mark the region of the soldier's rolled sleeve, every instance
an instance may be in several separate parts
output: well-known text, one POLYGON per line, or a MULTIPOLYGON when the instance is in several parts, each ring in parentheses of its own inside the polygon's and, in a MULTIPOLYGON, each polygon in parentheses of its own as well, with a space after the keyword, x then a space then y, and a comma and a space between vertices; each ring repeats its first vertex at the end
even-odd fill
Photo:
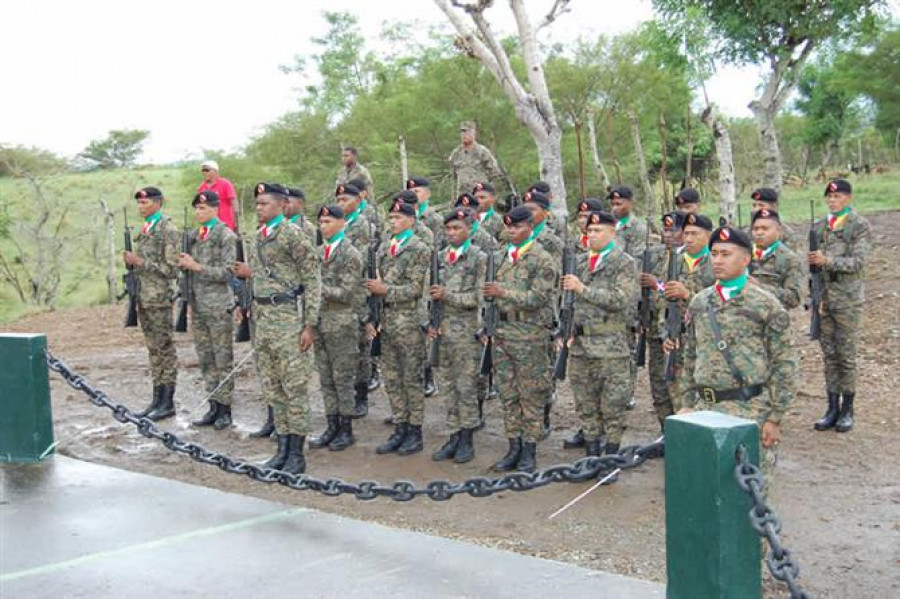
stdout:
POLYGON ((854 233, 856 237, 853 241, 850 255, 846 256, 828 256, 825 266, 825 269, 830 272, 841 273, 861 273, 865 267, 867 259, 871 250, 871 234, 870 227, 867 221, 861 220, 854 225, 854 233))
POLYGON ((797 378, 797 368, 796 357, 790 342, 790 318, 786 310, 779 305, 772 313, 766 323, 767 350, 770 358, 770 376, 767 384, 771 401, 770 410, 765 419, 779 425, 796 394, 797 378))

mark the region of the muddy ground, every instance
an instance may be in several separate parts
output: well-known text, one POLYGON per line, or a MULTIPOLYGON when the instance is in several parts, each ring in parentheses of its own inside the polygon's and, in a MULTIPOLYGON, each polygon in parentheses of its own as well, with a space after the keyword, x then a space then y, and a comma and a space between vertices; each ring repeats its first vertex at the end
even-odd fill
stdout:
MULTIPOLYGON (((805 339, 809 316, 800 309, 793 316, 802 376, 797 400, 788 413, 771 501, 785 522, 783 541, 794 550, 802 569, 802 584, 817 597, 900 597, 900 452, 896 441, 900 420, 897 397, 900 354, 900 237, 897 212, 873 215, 875 251, 868 270, 867 305, 861 347, 856 429, 850 434, 815 433, 810 425, 823 412, 823 377, 819 347, 805 339)), ((553 521, 548 516, 584 490, 588 485, 556 484, 526 493, 506 492, 483 500, 462 496, 440 504, 422 498, 406 504, 383 499, 370 502, 287 490, 225 473, 170 452, 120 423, 52 376, 53 405, 59 453, 81 459, 201 485, 500 548, 660 582, 665 581, 665 556, 663 460, 655 460, 622 475, 618 483, 602 488, 553 521)), ((2 327, 7 331, 47 333, 51 350, 111 396, 135 408, 144 407, 150 387, 146 355, 139 330, 122 328, 123 305, 36 315, 2 327)), ((506 448, 497 401, 488 404, 489 426, 476 436, 477 458, 465 465, 432 462, 429 454, 443 442, 440 400, 428 400, 426 451, 413 457, 376 456, 374 449, 390 431, 381 421, 389 409, 381 389, 373 396, 369 417, 356 423, 357 444, 345 452, 309 451, 309 473, 315 476, 387 482, 405 478, 419 483, 434 479, 456 480, 489 474, 488 467, 506 448)), ((188 423, 205 409, 195 353, 189 336, 179 335, 178 416, 162 425, 186 439, 244 458, 264 460, 273 452, 272 441, 247 439, 247 434, 260 424, 263 414, 254 368, 248 363, 237 379, 235 429, 221 432, 191 428, 188 423)), ((561 449, 562 439, 577 428, 569 389, 563 384, 551 438, 539 446, 539 465, 569 462, 582 454, 561 449)), ((650 402, 645 370, 641 370, 637 409, 629 413, 626 443, 645 443, 659 433, 650 402)), ((323 426, 321 403, 316 393, 313 403, 315 428, 323 426)), ((236 346, 236 360, 249 349, 245 344, 236 346)), ((767 596, 780 596, 769 580, 767 596)))

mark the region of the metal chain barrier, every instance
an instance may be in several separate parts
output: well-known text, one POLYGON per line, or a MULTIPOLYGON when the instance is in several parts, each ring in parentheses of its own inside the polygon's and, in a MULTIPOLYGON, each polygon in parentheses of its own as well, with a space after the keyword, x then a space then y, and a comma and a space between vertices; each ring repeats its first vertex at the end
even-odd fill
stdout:
POLYGON ((791 599, 810 599, 810 595, 801 588, 797 581, 800 570, 799 565, 794 558, 791 550, 783 546, 778 535, 782 529, 782 520, 766 502, 763 494, 764 478, 759 468, 750 462, 745 447, 740 445, 735 456, 735 477, 739 488, 750 496, 753 504, 749 514, 750 524, 757 533, 768 542, 769 548, 765 561, 769 570, 774 578, 785 583, 789 587, 791 599))
POLYGON ((167 448, 173 451, 186 454, 196 461, 217 466, 225 472, 245 475, 253 480, 266 483, 276 483, 295 490, 310 490, 330 496, 349 494, 361 500, 370 500, 380 497, 387 497, 396 501, 409 501, 422 495, 436 501, 446 501, 459 494, 467 494, 473 497, 485 497, 504 491, 526 491, 542 487, 551 483, 566 482, 579 483, 608 475, 618 469, 625 470, 635 468, 646 461, 663 455, 665 441, 662 437, 647 445, 642 446, 634 445, 621 448, 617 454, 583 458, 571 464, 554 466, 531 473, 515 472, 497 478, 477 477, 458 483, 445 480, 434 480, 421 487, 410 481, 398 481, 388 486, 371 480, 349 483, 337 478, 320 479, 304 474, 295 475, 208 450, 199 444, 183 441, 173 433, 161 430, 150 419, 137 417, 123 404, 114 402, 103 392, 91 386, 83 376, 76 374, 47 349, 45 353, 49 369, 59 374, 71 387, 85 393, 94 405, 109 409, 117 421, 134 425, 142 436, 158 440, 167 448))

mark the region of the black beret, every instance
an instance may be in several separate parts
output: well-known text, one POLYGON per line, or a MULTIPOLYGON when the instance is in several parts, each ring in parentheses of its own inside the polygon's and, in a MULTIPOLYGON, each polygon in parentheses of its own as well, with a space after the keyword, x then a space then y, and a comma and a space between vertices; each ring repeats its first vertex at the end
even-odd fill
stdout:
POLYGON ((543 192, 534 190, 526 192, 523 197, 523 203, 534 203, 540 205, 545 210, 549 210, 550 206, 550 201, 547 195, 543 192))
POLYGON ((482 191, 487 192, 492 194, 495 193, 495 188, 491 183, 487 182, 480 182, 475 184, 472 192, 473 194, 482 191))
POLYGON ((594 224, 606 224, 614 226, 617 222, 617 220, 611 213, 604 211, 593 211, 588 215, 587 226, 594 224))
POLYGON ((830 181, 826 187, 824 194, 826 196, 830 193, 835 193, 852 194, 852 187, 850 183, 844 179, 835 179, 830 181))
POLYGON ((607 196, 607 199, 625 199, 629 200, 633 199, 633 192, 629 187, 625 186, 619 186, 612 189, 607 196))
POLYGON ((342 208, 338 205, 334 204, 324 205, 320 207, 317 213, 317 219, 324 216, 328 216, 340 219, 344 218, 344 212, 342 208))
POLYGON ((297 198, 303 200, 307 199, 302 189, 298 187, 287 187, 288 195, 290 197, 297 198))
POLYGON ((717 243, 731 243, 742 247, 752 252, 753 245, 750 236, 746 233, 737 228, 727 226, 716 229, 711 238, 708 245, 711 249, 717 243))
POLYGON ((347 196, 357 197, 361 194, 359 188, 349 184, 344 185, 338 185, 335 190, 335 197, 346 195, 347 196))
POLYGON ((690 213, 690 214, 685 215, 682 227, 683 229, 687 226, 696 226, 711 231, 713 230, 713 224, 710 218, 703 215, 690 213))
POLYGON ((769 188, 758 188, 751 195, 751 199, 755 201, 760 201, 768 203, 778 203, 778 194, 776 190, 769 188))
POLYGON ((531 223, 533 219, 531 211, 526 206, 518 206, 514 208, 504 216, 504 224, 508 226, 516 223, 527 222, 531 223))
POLYGON ((598 212, 603 210, 603 206, 601 200, 594 198, 588 198, 581 201, 578 205, 578 213, 587 212, 598 212))
POLYGON ((700 203, 700 198, 699 194, 694 188, 686 188, 681 190, 677 193, 675 197, 676 203, 700 203))
POLYGON ((780 217, 777 211, 772 210, 763 208, 757 211, 753 212, 751 219, 751 224, 753 223, 758 219, 769 219, 774 220, 780 223, 780 217))
POLYGON ((219 206, 220 202, 220 198, 216 192, 211 190, 205 190, 196 194, 192 202, 192 206, 196 206, 198 203, 202 202, 210 206, 219 206))
POLYGON ((470 224, 473 220, 473 215, 472 211, 464 208, 459 208, 451 211, 443 220, 444 224, 457 220, 470 224))
POLYGON ((417 177, 409 179, 406 183, 406 189, 410 190, 415 188, 422 187, 429 187, 430 183, 429 179, 422 177, 417 177))
POLYGON ((404 190, 399 192, 394 196, 393 201, 401 201, 408 204, 414 204, 418 203, 418 196, 411 190, 404 190))
POLYGON ((134 195, 134 199, 151 198, 162 198, 163 194, 161 190, 155 187, 150 186, 138 190, 134 195))
POLYGON ((398 213, 415 218, 416 214, 416 210, 413 205, 404 201, 399 200, 394 202, 391 209, 391 213, 398 213))
POLYGON ((278 183, 266 183, 262 182, 257 184, 254 193, 254 197, 265 194, 271 194, 280 195, 286 197, 288 196, 288 191, 286 187, 278 183))
POLYGON ((549 194, 551 191, 550 185, 544 181, 538 181, 533 183, 529 188, 528 191, 537 191, 544 194, 549 194))
POLYGON ((477 206, 477 201, 470 193, 464 193, 459 195, 457 199, 454 204, 454 207, 459 207, 461 206, 466 207, 473 206, 477 206))
POLYGON ((348 181, 347 184, 348 185, 356 187, 358 190, 363 191, 367 188, 367 184, 365 179, 361 177, 357 177, 348 181))

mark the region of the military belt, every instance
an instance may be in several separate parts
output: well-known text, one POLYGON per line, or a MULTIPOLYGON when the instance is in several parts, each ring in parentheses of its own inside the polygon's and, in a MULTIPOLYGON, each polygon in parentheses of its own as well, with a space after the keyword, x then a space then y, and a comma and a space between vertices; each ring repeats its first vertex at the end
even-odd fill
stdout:
POLYGON ((509 312, 499 312, 498 317, 500 322, 523 322, 531 324, 539 324, 537 320, 537 313, 532 312, 513 311, 509 312))
POLYGON ((620 333, 626 331, 626 325, 621 322, 614 322, 578 324, 575 325, 575 336, 591 336, 609 333, 620 333))
POLYGON ((385 302, 383 307, 390 308, 395 310, 410 309, 414 309, 418 307, 419 302, 415 300, 409 300, 411 301, 399 302, 385 302))
POLYGON ((265 305, 281 305, 296 302, 296 296, 285 294, 276 294, 276 295, 265 297, 260 297, 254 296, 253 301, 258 304, 265 305))
POLYGON ((747 401, 763 393, 763 384, 757 384, 748 386, 722 390, 706 387, 701 388, 701 393, 705 400, 711 403, 717 403, 727 401, 747 401))

